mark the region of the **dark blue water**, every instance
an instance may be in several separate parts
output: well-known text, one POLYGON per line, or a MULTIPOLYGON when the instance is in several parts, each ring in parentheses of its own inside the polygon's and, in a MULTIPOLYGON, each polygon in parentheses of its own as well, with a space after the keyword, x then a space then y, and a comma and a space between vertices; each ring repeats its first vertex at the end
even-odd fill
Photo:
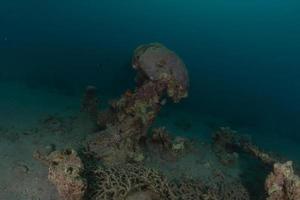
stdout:
POLYGON ((267 132, 271 139, 273 135, 281 135, 294 141, 300 142, 300 31, 300 2, 295 0, 226 0, 189 0, 185 1, 173 0, 131 0, 127 1, 121 0, 47 0, 43 1, 33 0, 22 1, 18 0, 0 0, 0 81, 18 81, 33 87, 47 90, 56 89, 68 95, 79 95, 85 86, 91 84, 96 85, 103 94, 116 96, 126 89, 133 86, 134 73, 130 66, 132 51, 138 44, 158 41, 176 51, 186 63, 190 72, 191 82, 190 98, 177 107, 184 109, 192 115, 208 115, 221 118, 231 126, 249 129, 258 134, 267 132))

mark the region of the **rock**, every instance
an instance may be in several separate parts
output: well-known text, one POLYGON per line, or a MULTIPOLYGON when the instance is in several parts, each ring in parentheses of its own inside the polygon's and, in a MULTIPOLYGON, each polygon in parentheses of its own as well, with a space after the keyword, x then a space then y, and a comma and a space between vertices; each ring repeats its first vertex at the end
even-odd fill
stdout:
POLYGON ((71 149, 61 151, 56 151, 50 154, 47 159, 49 162, 49 172, 48 177, 51 182, 55 185, 62 200, 82 200, 84 196, 85 192, 87 188, 87 183, 86 179, 82 177, 82 173, 84 169, 83 164, 75 151, 71 149))
POLYGON ((137 70, 141 74, 152 81, 168 80, 168 95, 176 102, 182 98, 188 96, 189 81, 189 77, 184 63, 178 55, 163 45, 159 43, 149 43, 151 44, 140 45, 135 51, 133 57, 132 64, 133 68, 137 70))
POLYGON ((288 161, 288 162, 282 164, 280 163, 275 163, 273 167, 273 172, 270 173, 267 178, 265 184, 265 188, 268 194, 268 196, 267 200, 299 200, 300 198, 300 177, 294 174, 293 165, 292 161, 288 161))

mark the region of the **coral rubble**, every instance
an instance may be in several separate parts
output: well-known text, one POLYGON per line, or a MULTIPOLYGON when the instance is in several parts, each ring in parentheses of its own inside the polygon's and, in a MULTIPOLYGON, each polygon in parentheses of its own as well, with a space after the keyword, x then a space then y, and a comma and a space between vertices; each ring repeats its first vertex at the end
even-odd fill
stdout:
POLYGON ((265 183, 265 187, 268 194, 268 196, 267 200, 299 200, 300 198, 300 180, 299 176, 296 175, 295 176, 291 160, 287 162, 282 164, 280 163, 275 163, 273 167, 273 170, 268 176, 265 183))

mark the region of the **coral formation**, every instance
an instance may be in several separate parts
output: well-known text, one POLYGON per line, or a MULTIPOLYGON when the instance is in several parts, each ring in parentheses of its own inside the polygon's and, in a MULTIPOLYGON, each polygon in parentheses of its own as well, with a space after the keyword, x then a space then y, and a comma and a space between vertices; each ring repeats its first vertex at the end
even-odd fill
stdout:
POLYGON ((60 196, 62 200, 82 200, 85 194, 87 186, 87 181, 82 177, 82 173, 84 170, 83 164, 77 154, 74 150, 69 149, 62 151, 55 151, 50 154, 47 159, 49 166, 49 172, 48 177, 51 182, 56 186, 60 196))
POLYGON ((146 168, 139 165, 126 164, 119 166, 107 168, 100 168, 95 171, 95 175, 96 179, 94 191, 92 195, 91 194, 91 199, 96 200, 118 200, 131 198, 132 195, 141 194, 140 192, 147 192, 142 195, 149 195, 148 198, 153 199, 173 199, 174 195, 169 184, 168 180, 156 171, 151 169, 146 168))
POLYGON ((214 199, 221 200, 219 199, 226 200, 250 200, 250 198, 249 194, 247 190, 242 184, 239 180, 228 180, 223 176, 219 176, 212 178, 206 187, 209 195, 213 195, 218 197, 214 199))
POLYGON ((273 167, 273 170, 268 176, 265 183, 265 187, 268 194, 268 196, 267 200, 299 200, 300 198, 300 180, 299 176, 295 175, 294 172, 292 164, 294 164, 290 161, 287 162, 282 164, 280 163, 275 163, 273 167))
POLYGON ((152 81, 156 81, 167 80, 167 93, 174 101, 178 101, 182 98, 187 96, 187 93, 189 85, 189 80, 188 73, 186 69, 185 65, 181 59, 175 53, 159 43, 149 43, 151 44, 141 45, 135 50, 132 63, 134 69, 138 70, 139 74, 146 76, 152 81))
POLYGON ((176 102, 187 96, 188 84, 188 75, 184 64, 177 55, 162 45, 157 43, 139 46, 135 51, 132 64, 139 74, 142 74, 139 79, 139 83, 134 92, 129 91, 125 92, 119 100, 112 103, 109 110, 102 114, 99 123, 103 127, 107 128, 89 139, 88 146, 89 150, 92 152, 107 165, 113 165, 123 163, 129 160, 141 161, 143 157, 139 145, 142 139, 146 137, 149 128, 153 122, 165 100, 166 94, 176 102))
MULTIPOLYGON (((96 121, 98 126, 97 132, 87 137, 86 154, 82 161, 74 150, 56 151, 50 153, 37 151, 35 157, 49 166, 49 180, 56 186, 60 196, 64 200, 161 200, 249 200, 249 194, 239 179, 230 177, 210 166, 209 158, 203 162, 199 159, 195 162, 197 166, 208 163, 207 171, 209 175, 202 179, 198 179, 187 173, 180 173, 176 176, 164 176, 159 170, 170 170, 173 175, 179 171, 173 163, 169 165, 159 165, 173 161, 177 165, 181 159, 190 162, 194 157, 189 155, 194 149, 193 143, 185 138, 172 136, 164 127, 153 129, 149 137, 148 133, 150 128, 162 107, 170 99, 176 103, 188 96, 189 78, 184 62, 175 53, 158 42, 139 46, 134 52, 132 60, 132 66, 137 72, 137 85, 134 91, 127 91, 117 100, 111 102, 109 108, 104 111, 98 111, 98 100, 95 87, 89 86, 86 90, 82 103, 82 111, 86 113, 96 121), (186 160, 181 158, 185 155, 190 157, 186 160), (153 161, 158 161, 158 163, 148 164, 153 161)), ((221 162, 225 164, 233 163, 238 157, 238 150, 249 152, 267 163, 275 162, 271 157, 261 151, 252 144, 248 138, 239 135, 231 129, 223 127, 216 131, 213 137, 214 142, 213 148, 221 162)), ((177 126, 184 130, 188 130, 192 127, 188 121, 177 122, 177 126)), ((55 129, 60 124, 50 118, 49 122, 55 129)), ((293 187, 298 185, 293 183, 293 187)))
POLYGON ((223 179, 213 180, 208 184, 205 184, 200 181, 194 180, 187 180, 173 181, 168 179, 155 170, 146 168, 140 165, 135 165, 127 164, 125 165, 107 168, 99 168, 95 173, 96 180, 94 186, 90 199, 95 200, 120 200, 124 199, 127 200, 139 197, 141 198, 154 200, 158 199, 171 200, 221 200, 219 199, 228 200, 248 200, 249 196, 245 188, 238 182, 227 182, 223 179))

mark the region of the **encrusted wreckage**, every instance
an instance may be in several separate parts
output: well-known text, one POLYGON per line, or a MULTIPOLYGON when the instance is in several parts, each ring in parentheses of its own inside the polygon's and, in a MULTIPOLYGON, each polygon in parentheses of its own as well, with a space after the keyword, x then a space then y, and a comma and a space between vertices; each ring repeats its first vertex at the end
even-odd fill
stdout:
MULTIPOLYGON (((87 141, 86 155, 93 161, 93 166, 85 159, 81 159, 75 150, 54 151, 44 156, 39 151, 34 156, 49 166, 49 180, 55 185, 62 200, 193 200, 250 200, 249 194, 239 180, 226 179, 222 174, 211 177, 211 180, 196 180, 185 177, 170 180, 157 170, 151 169, 143 165, 145 156, 155 153, 175 160, 186 152, 191 144, 189 140, 179 137, 172 137, 165 128, 157 128, 152 130, 150 137, 148 135, 149 130, 160 110, 169 98, 177 103, 188 95, 189 81, 188 73, 184 63, 175 53, 158 43, 153 43, 142 45, 135 50, 132 60, 132 66, 137 72, 137 85, 134 91, 126 91, 119 100, 112 102, 108 110, 99 112, 96 90, 93 86, 87 88, 82 104, 82 111, 86 113, 97 122, 100 131, 90 136, 87 141), (153 151, 146 151, 147 148, 156 149, 153 151)), ((262 151, 250 142, 249 138, 238 135, 230 128, 223 127, 216 131, 213 137, 213 149, 222 163, 228 165, 236 160, 238 150, 248 152, 261 160, 269 166, 274 164, 274 171, 267 178, 265 186, 269 196, 267 200, 300 200, 299 178, 294 174, 291 162, 283 164, 278 164, 278 159, 262 151)))
POLYGON ((106 128, 89 139, 88 148, 92 152, 107 165, 112 165, 124 163, 128 161, 142 161, 144 158, 140 145, 145 138, 149 129, 167 98, 171 98, 174 102, 178 102, 188 95, 189 80, 187 71, 184 63, 175 53, 158 43, 150 43, 152 44, 142 45, 135 50, 132 61, 133 68, 137 70, 137 86, 135 90, 125 92, 119 100, 112 103, 109 110, 99 114, 99 126, 106 128))

